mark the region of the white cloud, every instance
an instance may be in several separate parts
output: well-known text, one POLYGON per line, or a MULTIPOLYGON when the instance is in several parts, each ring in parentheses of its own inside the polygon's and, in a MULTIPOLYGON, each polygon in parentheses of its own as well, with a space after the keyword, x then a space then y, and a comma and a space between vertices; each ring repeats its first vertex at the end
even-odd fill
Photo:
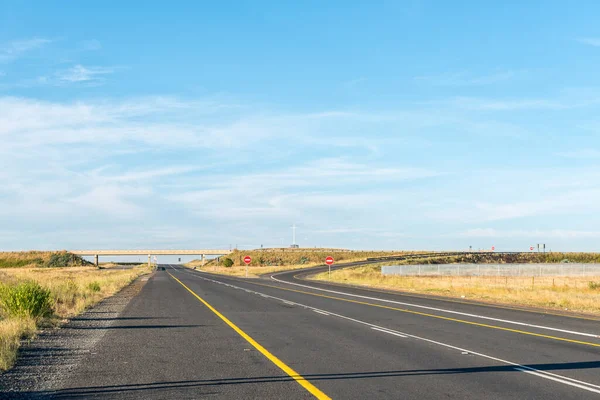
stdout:
POLYGON ((487 221, 502 220, 543 215, 553 215, 576 214, 596 211, 600 210, 600 190, 596 189, 574 191, 564 194, 540 196, 538 200, 523 201, 507 203, 494 203, 476 202, 474 211, 487 221))
POLYGON ((577 39, 579 42, 596 47, 600 47, 600 38, 594 37, 589 37, 585 38, 581 38, 577 39))
MULTIPOLYGON (((600 211, 600 187, 595 168, 573 170, 556 165, 556 156, 546 170, 520 167, 519 160, 485 171, 469 168, 461 171, 458 161, 473 150, 443 147, 451 140, 492 135, 504 135, 498 145, 513 145, 514 136, 533 137, 538 134, 506 121, 491 121, 470 118, 471 113, 449 107, 431 112, 430 107, 392 111, 340 110, 330 109, 302 113, 276 112, 265 107, 251 107, 226 98, 190 99, 157 96, 116 100, 61 102, 0 96, 0 159, 4 165, 0 170, 0 226, 14 226, 19 221, 33 228, 70 232, 68 224, 78 221, 97 227, 95 236, 101 243, 110 243, 112 228, 123 231, 139 223, 144 233, 152 226, 193 225, 196 236, 206 229, 225 241, 251 242, 278 243, 292 222, 299 223, 316 244, 326 244, 320 239, 346 234, 346 240, 361 248, 360 239, 366 237, 365 248, 382 243, 394 247, 418 237, 441 238, 444 233, 502 220, 517 227, 548 216, 580 219, 570 226, 587 227, 600 211), (457 157, 449 163, 446 154, 457 157), (511 137, 505 131, 519 133, 511 137)), ((154 244, 169 240, 169 234, 155 233, 154 244)), ((132 238, 125 243, 139 243, 140 238, 132 238)))
POLYGON ((133 191, 121 186, 100 185, 93 188, 87 193, 77 196, 69 200, 70 205, 100 212, 104 214, 128 218, 138 218, 142 216, 144 208, 134 199, 144 197, 150 193, 147 190, 137 187, 133 191))
POLYGON ((249 109, 233 102, 220 102, 215 99, 189 100, 165 97, 153 97, 111 101, 75 102, 52 102, 12 97, 0 97, 0 155, 8 167, 0 170, 5 196, 0 196, 0 215, 5 221, 16 216, 30 220, 58 221, 67 216, 122 220, 149 215, 159 207, 185 215, 211 219, 232 221, 237 215, 243 221, 258 217, 268 221, 279 218, 288 218, 305 210, 358 209, 390 200, 390 195, 361 193, 363 184, 392 183, 396 185, 439 175, 434 170, 387 162, 380 165, 371 161, 356 162, 344 157, 331 157, 294 163, 288 167, 260 168, 251 172, 256 162, 270 162, 285 146, 293 155, 295 144, 310 145, 310 138, 318 134, 324 139, 318 146, 334 153, 349 146, 337 139, 327 140, 323 123, 329 121, 345 124, 360 120, 369 125, 373 117, 341 111, 329 111, 301 114, 273 114, 249 109), (163 154, 188 156, 180 163, 164 162, 163 154), (146 193, 152 200, 146 201, 135 193, 146 193), (231 173, 232 166, 245 173, 231 173), (345 189, 333 194, 329 190, 345 189))
POLYGON ((79 64, 72 67, 67 70, 57 73, 56 76, 59 81, 66 82, 76 83, 77 82, 84 82, 95 81, 100 80, 103 75, 111 74, 115 71, 114 68, 93 66, 87 67, 79 64))
POLYGON ((160 168, 147 170, 132 171, 110 176, 102 175, 94 173, 94 176, 108 182, 138 182, 152 180, 156 178, 187 174, 187 173, 194 172, 204 169, 204 167, 174 166, 160 168))
POLYGON ((600 238, 600 231, 592 231, 570 230, 561 229, 543 230, 498 230, 491 228, 476 228, 464 231, 457 234, 451 234, 446 236, 470 238, 519 238, 542 239, 550 238, 559 239, 572 239, 595 238, 600 238))
POLYGON ((32 39, 19 40, 13 41, 0 46, 0 63, 7 63, 15 60, 19 58, 28 52, 39 48, 51 42, 52 41, 48 39, 38 38, 30 38, 32 39))
MULTIPOLYGON (((382 168, 362 163, 351 162, 341 159, 321 159, 302 166, 295 166, 268 173, 240 174, 224 176, 216 175, 203 179, 202 184, 205 189, 180 192, 168 196, 169 200, 182 205, 198 215, 223 219, 248 221, 267 217, 271 219, 293 219, 295 215, 303 215, 305 220, 313 220, 306 215, 313 215, 316 223, 321 214, 331 212, 355 213, 359 215, 366 210, 387 209, 391 204, 398 203, 396 199, 403 183, 441 175, 435 171, 415 168, 382 168), (378 191, 374 193, 369 189, 369 185, 386 184, 395 188, 385 192, 378 191)), ((379 216, 379 211, 373 211, 379 216)))

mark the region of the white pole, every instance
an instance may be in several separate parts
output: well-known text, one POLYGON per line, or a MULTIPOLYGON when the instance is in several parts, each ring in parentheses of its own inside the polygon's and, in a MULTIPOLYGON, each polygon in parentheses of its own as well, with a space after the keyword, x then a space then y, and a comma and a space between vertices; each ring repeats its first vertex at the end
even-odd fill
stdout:
POLYGON ((331 264, 328 265, 329 275, 329 280, 331 280, 331 264))

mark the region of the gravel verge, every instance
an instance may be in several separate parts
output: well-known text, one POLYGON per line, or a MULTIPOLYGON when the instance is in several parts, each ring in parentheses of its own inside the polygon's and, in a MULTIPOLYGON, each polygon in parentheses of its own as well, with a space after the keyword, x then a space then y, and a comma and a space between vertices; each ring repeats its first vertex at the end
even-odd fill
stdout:
POLYGON ((95 347, 103 337, 119 315, 129 303, 131 299, 137 295, 148 280, 148 274, 138 278, 116 294, 104 300, 59 328, 41 332, 34 340, 23 345, 20 350, 15 366, 10 370, 0 375, 0 399, 51 398, 54 391, 61 388, 72 372, 86 355, 94 352, 95 347))

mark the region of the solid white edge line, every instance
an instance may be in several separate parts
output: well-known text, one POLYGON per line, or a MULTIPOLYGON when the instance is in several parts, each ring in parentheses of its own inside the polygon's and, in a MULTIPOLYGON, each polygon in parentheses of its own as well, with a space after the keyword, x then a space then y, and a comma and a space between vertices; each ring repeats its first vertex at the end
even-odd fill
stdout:
MULTIPOLYGON (((410 338, 423 341, 462 352, 467 352, 470 354, 515 367, 514 369, 524 372, 546 379, 592 392, 600 394, 600 385, 598 385, 553 373, 536 369, 531 367, 477 352, 445 343, 399 331, 394 330, 342 315, 299 303, 294 303, 295 305, 303 307, 307 309, 325 312, 332 316, 351 321, 374 328, 377 328, 388 333, 395 333, 410 338)), ((223 285, 229 286, 230 285, 220 281, 207 278, 200 275, 201 271, 193 271, 197 273, 194 273, 185 270, 181 270, 203 280, 223 285)), ((288 300, 269 295, 268 297, 284 302, 288 300)))
POLYGON ((386 333, 400 337, 405 338, 407 338, 407 336, 397 333, 396 332, 385 329, 375 328, 377 327, 371 327, 371 329, 382 332, 386 333))
POLYGON ((271 279, 277 282, 285 284, 298 286, 311 289, 337 294, 354 297, 377 301, 389 303, 441 312, 488 320, 533 328, 553 331, 570 334, 595 338, 600 338, 600 335, 574 331, 551 327, 537 325, 516 321, 507 320, 462 312, 444 309, 397 301, 392 300, 360 295, 349 293, 331 290, 295 283, 280 280, 271 275, 271 279))
POLYGON ((571 386, 583 389, 597 393, 600 393, 600 390, 595 390, 574 382, 565 382, 561 379, 556 378, 552 376, 546 376, 536 371, 528 370, 521 368, 516 368, 514 369, 523 372, 540 377, 542 377, 548 379, 565 384, 571 386))

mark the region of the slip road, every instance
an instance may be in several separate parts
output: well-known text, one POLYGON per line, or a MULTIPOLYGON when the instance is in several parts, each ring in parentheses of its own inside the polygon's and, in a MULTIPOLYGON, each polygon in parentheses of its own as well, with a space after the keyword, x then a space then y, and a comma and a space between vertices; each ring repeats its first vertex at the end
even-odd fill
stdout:
POLYGON ((59 386, 27 393, 58 398, 193 398, 214 397, 238 399, 306 399, 433 399, 446 398, 469 399, 573 399, 600 398, 600 321, 594 320, 351 288, 303 280, 300 272, 276 274, 262 279, 242 279, 202 273, 173 265, 161 265, 166 269, 157 271, 122 311, 87 355, 71 367, 59 386))

